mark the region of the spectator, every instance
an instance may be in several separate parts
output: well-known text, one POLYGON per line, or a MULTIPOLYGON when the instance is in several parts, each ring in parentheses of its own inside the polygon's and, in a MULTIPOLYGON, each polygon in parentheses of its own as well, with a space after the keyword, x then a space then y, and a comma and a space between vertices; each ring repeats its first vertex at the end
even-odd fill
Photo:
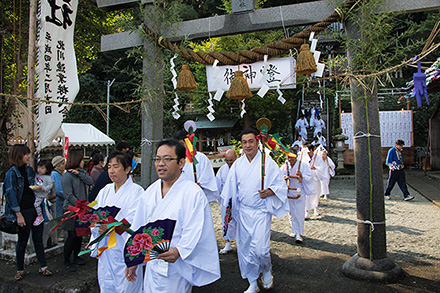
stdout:
POLYGON ((9 221, 16 221, 20 229, 18 235, 18 239, 16 247, 16 267, 17 271, 14 277, 15 282, 24 278, 24 260, 26 248, 31 231, 36 255, 40 266, 39 272, 45 276, 53 275, 47 267, 44 251, 43 238, 43 225, 34 226, 33 223, 37 217, 37 213, 34 206, 35 198, 34 191, 29 187, 35 184, 35 172, 28 164, 31 156, 30 149, 26 146, 22 144, 13 145, 9 154, 9 160, 11 167, 6 174, 4 185, 6 203, 5 208, 5 218, 9 221))
POLYGON ((90 175, 95 183, 97 179, 102 172, 104 172, 104 157, 101 153, 97 153, 92 157, 93 167, 91 171, 90 170, 90 175))
POLYGON ((52 159, 52 164, 54 168, 54 169, 51 173, 51 177, 54 182, 55 187, 56 203, 56 217, 62 216, 63 212, 63 208, 64 200, 62 184, 62 177, 65 171, 65 169, 66 163, 64 158, 60 156, 57 156, 52 159))

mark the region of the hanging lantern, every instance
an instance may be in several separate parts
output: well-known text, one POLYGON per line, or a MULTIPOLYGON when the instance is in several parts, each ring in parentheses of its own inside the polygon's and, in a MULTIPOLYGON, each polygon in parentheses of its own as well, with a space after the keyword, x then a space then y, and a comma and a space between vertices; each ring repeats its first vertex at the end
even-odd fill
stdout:
POLYGON ((191 72, 189 66, 186 64, 184 64, 180 73, 178 76, 177 80, 177 84, 176 88, 180 90, 191 90, 196 88, 197 84, 192 73, 191 72))
POLYGON ((227 97, 231 99, 244 99, 252 97, 252 94, 248 84, 246 80, 243 75, 243 71, 235 71, 233 80, 232 81, 229 90, 227 94, 227 97))
POLYGON ((301 44, 300 52, 298 56, 296 65, 295 72, 299 74, 311 74, 317 71, 317 68, 313 54, 310 52, 310 48, 308 44, 303 44, 302 46, 301 44))

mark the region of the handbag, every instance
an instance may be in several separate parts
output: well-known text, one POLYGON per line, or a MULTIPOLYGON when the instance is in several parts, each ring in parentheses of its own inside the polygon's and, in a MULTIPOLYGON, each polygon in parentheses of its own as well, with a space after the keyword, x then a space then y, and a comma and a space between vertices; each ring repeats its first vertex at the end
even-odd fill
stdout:
POLYGON ((18 234, 20 229, 16 221, 7 221, 5 217, 1 215, 0 220, 0 231, 3 232, 10 234, 18 234))
POLYGON ((53 205, 50 201, 45 198, 42 203, 42 212, 44 220, 44 222, 48 222, 52 220, 53 220, 53 205))

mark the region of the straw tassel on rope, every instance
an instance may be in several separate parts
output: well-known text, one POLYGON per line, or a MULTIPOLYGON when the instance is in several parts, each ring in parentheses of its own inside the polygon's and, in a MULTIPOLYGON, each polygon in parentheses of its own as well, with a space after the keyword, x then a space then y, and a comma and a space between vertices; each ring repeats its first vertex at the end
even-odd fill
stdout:
POLYGON ((197 84, 193 75, 190 70, 189 66, 186 64, 184 64, 180 73, 177 79, 177 84, 176 88, 180 90, 191 90, 196 88, 197 84))
POLYGON ((310 50, 310 48, 308 44, 304 44, 302 45, 301 46, 300 51, 296 65, 295 72, 298 74, 311 74, 317 71, 317 68, 314 57, 310 50))
POLYGON ((243 75, 243 71, 235 71, 233 80, 232 81, 229 90, 227 94, 227 97, 231 99, 244 99, 252 97, 252 94, 248 84, 246 80, 243 75))

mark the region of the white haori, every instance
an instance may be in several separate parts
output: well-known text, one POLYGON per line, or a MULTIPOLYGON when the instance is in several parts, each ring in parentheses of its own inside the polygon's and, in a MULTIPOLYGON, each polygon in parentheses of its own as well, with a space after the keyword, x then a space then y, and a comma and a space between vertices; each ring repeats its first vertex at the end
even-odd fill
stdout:
MULTIPOLYGON (((227 178, 230 168, 228 164, 224 164, 217 172, 216 177, 217 186, 220 194, 221 194, 222 190, 227 178)), ((235 239, 236 231, 236 220, 232 217, 229 223, 226 235, 222 234, 223 235, 223 239, 227 241, 231 241, 235 239)), ((224 227, 224 221, 226 212, 226 208, 228 204, 228 203, 222 204, 224 203, 220 202, 221 208, 220 206, 221 212, 222 227, 224 227)), ((220 201, 222 200, 221 198, 220 201)))
POLYGON ((329 194, 329 189, 330 177, 333 177, 335 174, 335 165, 331 158, 329 157, 328 156, 325 162, 320 155, 318 155, 315 161, 314 167, 315 165, 316 170, 313 171, 315 171, 316 177, 319 181, 320 186, 319 191, 320 193, 317 195, 321 195, 329 194))
POLYGON ((193 286, 203 286, 213 282, 220 278, 220 268, 212 217, 208 201, 199 186, 192 181, 180 176, 170 189, 164 198, 162 198, 162 182, 160 178, 148 187, 136 211, 132 227, 135 232, 139 227, 161 219, 177 220, 170 246, 178 249, 180 256, 175 263, 170 263, 157 259, 149 261, 146 266, 144 281, 144 292, 190 292, 193 286))
MULTIPOLYGON (((119 236, 116 232, 116 246, 104 251, 98 260, 98 280, 101 292, 142 292, 142 271, 140 267, 136 272, 139 277, 133 282, 129 282, 125 277, 125 265, 123 252, 126 241, 130 235, 126 232, 119 236)), ((133 183, 132 178, 128 177, 127 181, 115 193, 115 188, 114 183, 108 184, 101 190, 96 198, 97 203, 94 208, 109 206, 115 206, 120 208, 120 210, 114 219, 120 221, 125 218, 128 222, 132 222, 134 215, 144 191, 140 185, 133 183)), ((99 236, 98 227, 93 227, 92 232, 91 241, 99 236)), ((109 236, 107 236, 99 243, 99 247, 107 246, 109 236)), ((95 252, 92 256, 96 256, 95 252)))
POLYGON ((303 177, 300 183, 298 179, 292 178, 289 179, 288 202, 289 200, 290 217, 292 233, 298 235, 302 235, 304 230, 305 207, 306 203, 306 193, 304 193, 307 189, 307 185, 313 180, 312 176, 311 171, 307 163, 298 160, 292 168, 288 161, 280 168, 284 176, 295 176, 299 166, 300 166, 300 171, 303 177))
POLYGON ((303 119, 298 119, 295 125, 295 129, 297 129, 303 140, 307 140, 307 129, 306 129, 309 125, 306 119, 305 118, 303 119))
POLYGON ((321 135, 324 128, 325 130, 325 122, 321 119, 317 119, 315 120, 314 120, 313 124, 310 125, 313 126, 314 126, 314 137, 316 137, 319 131, 320 133, 321 131, 321 135))
MULTIPOLYGON (((219 199, 219 194, 218 190, 215 176, 213 168, 211 163, 207 156, 201 152, 197 152, 195 156, 198 162, 196 165, 197 181, 201 186, 209 202, 214 201, 219 199)), ((194 178, 193 163, 188 163, 186 160, 181 176, 183 176, 190 181, 195 182, 194 178)))
POLYGON ((268 155, 266 158, 264 185, 264 189, 270 189, 276 194, 261 200, 258 190, 261 190, 261 163, 262 155, 259 150, 256 155, 250 163, 246 155, 241 157, 236 160, 230 170, 221 195, 222 199, 222 203, 226 204, 232 198, 232 217, 237 219, 237 249, 241 274, 242 278, 246 278, 251 282, 257 280, 259 274, 271 268, 270 253, 270 238, 271 216, 281 217, 285 215, 289 212, 287 199, 287 188, 280 170, 277 164, 268 155))

